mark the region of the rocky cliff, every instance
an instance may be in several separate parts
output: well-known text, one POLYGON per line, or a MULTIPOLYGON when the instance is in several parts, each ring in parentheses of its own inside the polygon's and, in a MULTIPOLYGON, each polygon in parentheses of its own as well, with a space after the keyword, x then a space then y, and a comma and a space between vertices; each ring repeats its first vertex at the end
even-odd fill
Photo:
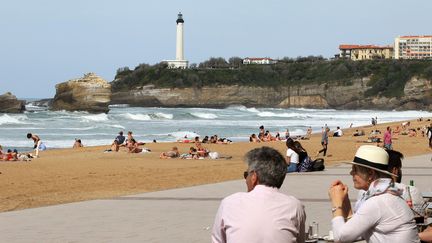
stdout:
POLYGON ((8 92, 0 96, 0 113, 20 113, 24 112, 25 108, 25 101, 23 100, 18 100, 12 93, 8 92))
POLYGON ((232 85, 233 86, 223 85, 215 87, 189 88, 157 88, 152 85, 148 85, 124 92, 113 92, 111 104, 128 104, 136 106, 193 107, 225 107, 231 105, 241 105, 259 107, 279 107, 283 108, 294 107, 321 108, 352 109, 383 109, 387 110, 396 109, 413 109, 432 110, 432 91, 431 80, 413 78, 405 84, 404 96, 400 98, 370 97, 366 97, 365 92, 370 88, 366 85, 369 79, 367 78, 353 80, 350 85, 326 84, 322 84, 304 85, 274 88, 264 87, 256 87, 232 85))
POLYGON ((56 94, 52 103, 52 109, 55 110, 80 111, 87 111, 93 113, 100 113, 102 112, 107 113, 109 110, 108 106, 111 99, 111 85, 107 82, 93 73, 88 73, 82 78, 70 80, 56 85, 56 94))

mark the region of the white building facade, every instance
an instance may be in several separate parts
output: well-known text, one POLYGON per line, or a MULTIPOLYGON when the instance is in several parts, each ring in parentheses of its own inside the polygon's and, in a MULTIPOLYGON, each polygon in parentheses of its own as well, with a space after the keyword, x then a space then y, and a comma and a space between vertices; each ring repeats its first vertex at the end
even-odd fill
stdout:
POLYGON ((273 64, 277 63, 277 60, 274 60, 270 58, 250 58, 248 57, 243 59, 243 64, 247 65, 250 64, 273 64))
POLYGON ((423 36, 402 36, 395 38, 394 49, 394 55, 395 59, 432 59, 432 35, 425 35, 423 36))

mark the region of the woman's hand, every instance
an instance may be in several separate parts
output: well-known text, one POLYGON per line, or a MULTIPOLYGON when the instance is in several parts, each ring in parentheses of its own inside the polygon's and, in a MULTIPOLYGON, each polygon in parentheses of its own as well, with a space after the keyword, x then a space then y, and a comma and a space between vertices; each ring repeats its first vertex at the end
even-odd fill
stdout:
POLYGON ((330 198, 332 202, 333 207, 342 207, 344 202, 348 196, 348 187, 339 180, 335 180, 331 185, 328 192, 330 198))

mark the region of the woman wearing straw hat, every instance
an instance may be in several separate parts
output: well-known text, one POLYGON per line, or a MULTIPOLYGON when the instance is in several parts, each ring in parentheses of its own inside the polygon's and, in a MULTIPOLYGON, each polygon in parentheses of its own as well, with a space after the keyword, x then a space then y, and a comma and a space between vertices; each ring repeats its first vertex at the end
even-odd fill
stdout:
POLYGON ((352 163, 352 169, 350 173, 353 178, 354 187, 359 190, 360 189, 367 191, 361 199, 356 203, 355 213, 352 214, 351 207, 348 196, 348 187, 339 180, 333 182, 329 190, 329 194, 332 204, 332 211, 333 215, 332 224, 332 228, 335 241, 340 242, 351 242, 356 240, 362 238, 371 243, 386 242, 420 242, 418 236, 413 214, 405 201, 400 196, 402 192, 395 187, 391 177, 395 175, 387 171, 389 156, 385 150, 376 146, 366 145, 362 145, 357 151, 352 163))

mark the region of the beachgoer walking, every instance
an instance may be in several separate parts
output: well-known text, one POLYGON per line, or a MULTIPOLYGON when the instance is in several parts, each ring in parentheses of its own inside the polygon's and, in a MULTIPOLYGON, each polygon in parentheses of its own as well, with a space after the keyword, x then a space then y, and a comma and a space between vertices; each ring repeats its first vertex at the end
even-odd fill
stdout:
POLYGON ((432 122, 429 127, 428 126, 426 134, 429 140, 429 148, 431 148, 432 150, 432 122))
POLYGON ((384 144, 384 148, 389 149, 387 150, 392 150, 392 137, 391 128, 388 126, 385 133, 384 134, 383 140, 384 144))
POLYGON ((317 156, 322 152, 323 152, 323 156, 326 156, 326 154, 328 146, 328 134, 330 130, 327 126, 322 133, 322 135, 321 144, 323 148, 319 151, 318 150, 317 156))
POLYGON ((211 238, 213 243, 227 243, 246 242, 250 243, 267 242, 305 242, 305 221, 306 217, 304 207, 300 201, 292 196, 279 192, 285 178, 286 168, 285 158, 275 149, 268 147, 261 147, 249 151, 245 156, 245 161, 249 167, 244 173, 248 192, 239 192, 231 195, 223 199, 216 215, 212 231, 211 238))

